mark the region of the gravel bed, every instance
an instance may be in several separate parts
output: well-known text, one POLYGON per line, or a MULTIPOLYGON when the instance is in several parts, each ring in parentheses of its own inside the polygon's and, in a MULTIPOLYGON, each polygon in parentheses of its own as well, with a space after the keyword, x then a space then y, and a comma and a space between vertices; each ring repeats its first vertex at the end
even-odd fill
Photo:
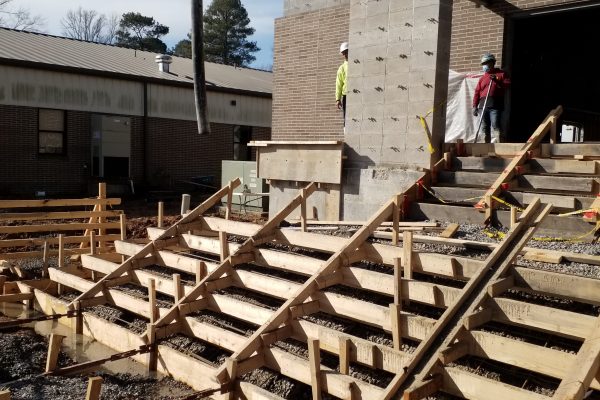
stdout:
POLYGON ((268 242, 260 246, 269 249, 290 253, 294 253, 296 255, 302 255, 322 260, 326 260, 331 257, 331 253, 321 252, 316 250, 303 248, 296 246, 291 246, 286 244, 280 243, 268 242))
POLYGON ((229 357, 232 353, 209 343, 195 338, 191 338, 181 334, 177 334, 161 341, 160 344, 165 345, 193 358, 195 358, 208 363, 215 367, 217 367, 224 363, 227 357, 229 357))
POLYGON ((182 284, 191 286, 195 285, 196 281, 196 276, 188 273, 170 268, 157 265, 153 265, 144 268, 141 270, 160 276, 158 277, 172 279, 174 273, 179 274, 181 279, 182 284))
POLYGON ((226 314, 221 314, 208 310, 204 310, 188 315, 206 323, 225 329, 229 330, 247 337, 251 336, 256 330, 258 326, 230 316, 226 314))
POLYGON ((477 329, 479 330, 515 340, 529 343, 565 352, 572 354, 576 354, 579 350, 582 343, 579 341, 573 340, 555 335, 525 328, 525 327, 507 325, 499 322, 490 321, 477 329))
POLYGON ((215 292, 215 294, 219 294, 224 295, 258 306, 270 309, 271 310, 277 310, 285 301, 244 289, 236 287, 230 287, 221 290, 215 292))
POLYGON ((519 368, 513 365, 508 365, 472 356, 466 356, 456 362, 449 365, 484 377, 488 379, 501 382, 550 397, 552 397, 556 389, 560 383, 560 380, 519 368))
POLYGON ((597 317, 600 313, 600 306, 596 306, 589 304, 561 298, 516 290, 511 289, 505 292, 501 297, 512 299, 544 306, 597 317))
MULTIPOLYGON (((251 383, 261 388, 277 395, 287 400, 311 400, 312 396, 311 387, 305 384, 275 372, 266 368, 259 368, 241 376, 240 380, 251 383)), ((323 394, 323 399, 326 400, 333 399, 330 395, 323 394)))
MULTIPOLYGON (((88 378, 84 376, 80 377, 63 377, 39 376, 44 372, 48 346, 47 338, 28 328, 16 328, 0 331, 0 390, 11 389, 11 398, 17 400, 49 399, 58 400, 67 400, 84 398, 87 388, 88 378)), ((104 379, 101 399, 158 399, 162 400, 175 399, 194 392, 186 385, 169 378, 158 379, 127 374, 112 374, 105 372, 99 372, 104 379)), ((58 366, 63 367, 73 364, 73 360, 68 357, 64 352, 59 352, 58 366)))
MULTIPOLYGON (((112 288, 122 291, 124 293, 136 298, 141 299, 148 301, 149 297, 149 293, 148 288, 136 285, 137 284, 126 284, 124 285, 116 286, 112 288)), ((173 297, 164 294, 156 291, 156 303, 158 307, 163 308, 169 308, 173 306, 174 302, 173 297)))
POLYGON ((268 268, 251 264, 240 264, 235 267, 236 270, 240 270, 254 272, 259 274, 266 275, 297 283, 302 284, 308 279, 307 277, 296 273, 277 269, 273 268, 268 268))

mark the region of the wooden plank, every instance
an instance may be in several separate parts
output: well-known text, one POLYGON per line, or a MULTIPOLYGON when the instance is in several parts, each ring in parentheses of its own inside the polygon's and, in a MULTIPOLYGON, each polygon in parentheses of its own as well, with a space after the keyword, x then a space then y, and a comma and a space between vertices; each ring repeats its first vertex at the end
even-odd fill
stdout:
POLYGON ((0 400, 11 400, 11 394, 10 390, 4 390, 0 391, 0 400))
POLYGON ((85 400, 99 400, 100 398, 102 384, 103 378, 99 376, 89 378, 85 400))
POLYGON ((349 375, 350 369, 350 362, 351 342, 348 337, 339 337, 339 367, 340 373, 345 375, 349 375))
POLYGON ((117 205, 121 204, 121 198, 110 198, 102 199, 90 198, 88 199, 58 199, 36 200, 0 200, 0 209, 7 208, 29 208, 50 207, 73 206, 90 206, 99 204, 108 205, 117 205))
MULTIPOLYGON (((54 245, 58 244, 58 237, 50 237, 48 238, 39 238, 17 239, 0 240, 0 248, 12 247, 33 246, 43 246, 45 242, 54 245)), ((64 236, 64 244, 72 244, 89 243, 89 236, 64 236)), ((110 234, 102 237, 103 240, 108 242, 120 239, 120 235, 116 234, 110 234)), ((100 237, 96 235, 96 240, 100 237)))
POLYGON ((322 386, 320 366, 320 355, 319 340, 314 338, 309 338, 307 343, 308 347, 309 362, 310 368, 311 381, 312 399, 315 400, 322 400, 322 386))
POLYGON ((493 311, 493 320, 512 325, 524 326, 530 329, 534 329, 560 336, 566 337, 574 339, 584 340, 592 329, 595 318, 590 316, 549 307, 532 304, 504 298, 491 299, 489 304, 493 311))
MULTIPOLYGON (((569 373, 576 358, 575 354, 533 344, 527 342, 506 337, 502 337, 488 332, 480 331, 474 331, 470 332, 465 332, 465 343, 468 343, 469 349, 469 353, 476 356, 493 360, 528 370, 535 371, 541 374, 556 378, 561 379, 569 373)), ((595 378, 589 386, 597 391, 600 387, 600 382, 595 378)))
POLYGON ((402 342, 401 319, 401 314, 402 306, 399 304, 390 304, 390 311, 389 309, 391 320, 391 328, 393 340, 393 345, 394 349, 398 351, 402 349, 402 342))
POLYGON ((273 180, 304 182, 312 182, 336 184, 341 184, 341 173, 343 144, 327 145, 318 144, 312 145, 292 145, 287 144, 270 145, 266 147, 259 147, 258 173, 261 178, 273 180))
POLYGON ((112 210, 108 211, 79 211, 57 212, 44 212, 22 213, 0 213, 0 221, 14 220, 23 221, 43 220, 64 219, 73 219, 99 217, 118 217, 124 212, 120 210, 112 210))
POLYGON ((91 229, 119 229, 120 227, 119 222, 107 222, 105 223, 95 223, 91 224, 87 223, 75 223, 55 224, 33 225, 4 226, 0 226, 0 233, 8 234, 21 233, 48 232, 61 232, 82 230, 91 229))
POLYGON ((450 223, 446 228, 440 235, 440 237, 445 238, 451 238, 455 235, 459 228, 459 224, 455 223, 450 223))
POLYGON ((555 400, 582 400, 596 375, 600 366, 600 317, 597 317, 595 321, 592 329, 568 369, 568 374, 563 378, 552 399, 555 400))
POLYGON ((47 358, 46 362, 45 371, 47 373, 55 370, 57 366, 58 358, 62 342, 65 336, 52 333, 50 336, 49 341, 47 358))
POLYGON ((543 395, 483 377, 460 369, 455 367, 447 367, 442 370, 443 382, 443 391, 453 395, 473 400, 490 400, 490 393, 493 393, 494 398, 500 399, 521 400, 549 400, 549 397, 543 395))
POLYGON ((0 303, 7 302, 20 302, 26 300, 30 300, 34 298, 34 294, 32 293, 15 293, 17 294, 12 294, 0 295, 0 303))
POLYGON ((600 158, 600 144, 594 143, 563 143, 559 144, 542 144, 542 155, 545 157, 555 156, 560 157, 572 157, 578 155, 582 155, 585 157, 596 158, 600 158))

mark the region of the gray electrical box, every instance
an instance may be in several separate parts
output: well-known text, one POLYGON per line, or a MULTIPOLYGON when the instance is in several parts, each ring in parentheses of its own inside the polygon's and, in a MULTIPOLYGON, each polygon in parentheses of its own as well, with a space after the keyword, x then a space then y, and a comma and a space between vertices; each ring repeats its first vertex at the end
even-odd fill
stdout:
MULTIPOLYGON (((234 190, 233 203, 233 208, 241 211, 268 212, 269 197, 269 188, 264 179, 257 178, 257 165, 255 161, 240 161, 222 160, 222 166, 221 187, 226 186, 228 182, 239 177, 241 180, 241 185, 234 190)), ((222 203, 226 203, 226 198, 224 198, 222 203)))

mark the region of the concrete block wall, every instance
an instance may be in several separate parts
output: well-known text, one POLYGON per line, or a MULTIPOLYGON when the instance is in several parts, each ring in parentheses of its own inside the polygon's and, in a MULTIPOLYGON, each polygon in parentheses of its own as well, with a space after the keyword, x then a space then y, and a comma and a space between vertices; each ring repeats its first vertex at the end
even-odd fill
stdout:
POLYGON ((444 107, 437 107, 427 120, 433 136, 432 141, 438 154, 431 155, 428 150, 428 139, 417 115, 425 116, 432 109, 445 100, 447 91, 447 71, 449 56, 449 34, 452 15, 451 2, 447 0, 351 0, 350 21, 349 84, 347 126, 345 140, 349 148, 349 161, 351 165, 360 166, 386 165, 419 168, 430 168, 432 162, 440 156, 440 145, 443 139, 444 127, 444 107))
POLYGON ((507 0, 499 2, 493 2, 488 6, 478 6, 470 0, 455 0, 453 6, 453 19, 451 39, 451 51, 450 68, 456 71, 463 72, 478 71, 481 67, 479 62, 481 55, 489 51, 493 53, 499 61, 503 59, 505 19, 508 15, 522 11, 561 5, 573 5, 579 3, 590 3, 584 0, 507 0))
POLYGON ((337 110, 335 103, 335 88, 336 72, 343 59, 339 52, 340 43, 348 40, 349 0, 329 1, 306 0, 302 1, 288 0, 285 4, 286 16, 275 21, 273 96, 273 112, 272 116, 273 140, 343 140, 343 120, 341 111, 337 110))

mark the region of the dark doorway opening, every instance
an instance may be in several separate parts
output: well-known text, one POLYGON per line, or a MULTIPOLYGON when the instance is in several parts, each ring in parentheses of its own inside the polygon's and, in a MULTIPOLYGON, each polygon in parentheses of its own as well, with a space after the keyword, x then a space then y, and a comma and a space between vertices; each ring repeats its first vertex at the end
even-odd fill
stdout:
POLYGON ((512 77, 510 116, 508 123, 508 140, 512 142, 523 142, 527 140, 550 111, 558 105, 563 105, 564 112, 559 125, 559 134, 561 124, 574 124, 583 127, 583 139, 587 142, 600 140, 600 80, 597 74, 595 41, 598 37, 598 26, 600 19, 600 7, 586 7, 575 9, 552 10, 532 12, 529 16, 516 16, 509 23, 509 41, 512 48, 506 58, 512 77))

